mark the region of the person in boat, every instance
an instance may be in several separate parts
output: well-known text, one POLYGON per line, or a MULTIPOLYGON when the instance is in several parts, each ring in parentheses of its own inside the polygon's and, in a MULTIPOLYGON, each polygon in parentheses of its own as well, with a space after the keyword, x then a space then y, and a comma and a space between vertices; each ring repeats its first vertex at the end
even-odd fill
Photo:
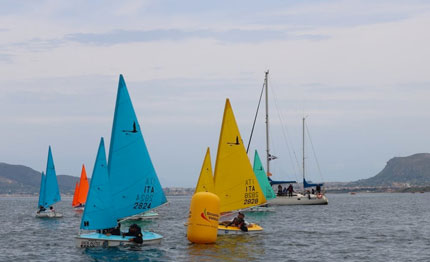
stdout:
POLYGON ((49 211, 55 215, 56 213, 55 208, 54 210, 53 206, 50 206, 49 211))
POLYGON ((288 194, 287 186, 286 188, 285 186, 282 192, 282 195, 285 196, 288 194))
POLYGON ((121 235, 121 231, 120 230, 121 225, 122 224, 118 223, 117 227, 110 229, 110 232, 108 232, 112 235, 121 235))
POLYGON ((123 233, 122 236, 134 236, 133 240, 132 238, 131 240, 132 242, 140 244, 144 242, 143 241, 141 229, 137 224, 133 224, 129 227, 129 231, 127 233, 123 233))
POLYGON ((282 195, 282 186, 280 185, 278 185, 278 194, 277 192, 278 196, 280 196, 282 195))
POLYGON ((38 214, 47 210, 41 205, 40 204, 39 209, 37 212, 38 214))
POLYGON ((246 223, 244 219, 245 215, 243 213, 239 212, 237 217, 236 217, 231 221, 225 221, 220 223, 226 226, 226 227, 231 226, 237 227, 241 229, 242 231, 247 232, 248 230, 246 223))
POLYGON ((287 190, 288 190, 288 196, 291 197, 293 196, 293 190, 294 192, 292 184, 290 184, 287 190))
POLYGON ((322 186, 318 185, 317 184, 316 189, 317 194, 320 194, 321 192, 321 187, 322 186))
POLYGON ((315 191, 313 187, 311 191, 313 195, 314 193, 315 195, 315 191))

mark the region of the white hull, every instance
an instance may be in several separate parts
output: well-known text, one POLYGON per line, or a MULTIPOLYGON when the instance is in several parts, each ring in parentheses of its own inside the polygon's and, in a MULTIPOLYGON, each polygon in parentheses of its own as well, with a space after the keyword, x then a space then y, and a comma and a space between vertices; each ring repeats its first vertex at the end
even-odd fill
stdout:
POLYGON ((47 211, 49 212, 43 212, 37 213, 36 211, 36 217, 39 218, 61 218, 64 216, 60 213, 56 212, 51 212, 47 211))
POLYGON ((116 247, 120 246, 141 245, 149 245, 158 244, 162 241, 162 236, 155 233, 149 232, 142 232, 143 236, 143 243, 139 244, 132 242, 133 237, 127 236, 124 237, 120 236, 115 236, 111 235, 109 236, 97 233, 81 234, 75 238, 76 247, 80 248, 103 247, 116 247))
POLYGON ((324 205, 328 204, 328 200, 324 194, 320 197, 316 196, 318 195, 311 194, 309 199, 308 195, 296 194, 298 195, 293 195, 292 197, 286 196, 278 196, 275 198, 268 201, 270 205, 278 206, 287 205, 324 205))
POLYGON ((79 206, 77 207, 73 207, 75 211, 83 211, 85 207, 83 206, 79 206))
POLYGON ((125 218, 119 221, 122 222, 126 221, 141 220, 148 220, 157 219, 159 216, 159 214, 155 212, 151 211, 150 211, 140 214, 125 218))

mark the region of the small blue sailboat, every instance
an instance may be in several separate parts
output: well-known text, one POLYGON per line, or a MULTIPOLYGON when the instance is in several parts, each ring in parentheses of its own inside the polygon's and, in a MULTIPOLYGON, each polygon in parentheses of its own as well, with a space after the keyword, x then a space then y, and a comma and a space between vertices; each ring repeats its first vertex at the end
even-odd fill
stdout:
MULTIPOLYGON (((81 234, 75 239, 77 247, 103 247, 135 244, 134 237, 106 234, 102 234, 103 231, 108 231, 117 225, 118 221, 124 218, 137 215, 155 208, 167 202, 148 152, 123 76, 120 75, 109 153, 108 163, 106 163, 105 149, 103 139, 101 140, 87 198, 87 202, 83 214, 80 229, 85 230, 97 230, 97 232, 81 234)), ((141 232, 141 239, 143 244, 152 244, 161 242, 162 236, 151 232, 141 232)))
POLYGON ((48 158, 46 170, 46 176, 42 171, 39 196, 38 207, 39 209, 36 214, 36 217, 43 218, 59 218, 63 215, 57 212, 56 212, 52 205, 60 201, 61 201, 61 196, 59 190, 56 174, 54 163, 52 155, 51 147, 49 146, 48 154, 48 158))

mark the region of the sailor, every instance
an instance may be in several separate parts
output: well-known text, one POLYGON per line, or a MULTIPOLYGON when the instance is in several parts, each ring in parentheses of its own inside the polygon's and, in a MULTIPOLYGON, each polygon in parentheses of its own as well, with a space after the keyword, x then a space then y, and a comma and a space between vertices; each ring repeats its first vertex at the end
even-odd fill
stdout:
POLYGON ((235 217, 232 221, 227 223, 223 222, 222 223, 223 225, 224 223, 226 227, 231 226, 233 226, 232 225, 241 229, 242 231, 247 232, 248 230, 246 223, 244 219, 245 215, 243 213, 239 212, 237 217, 235 217))
POLYGON ((278 196, 281 196, 282 194, 282 186, 280 185, 278 185, 278 196))
POLYGON ((283 193, 281 194, 286 196, 288 191, 287 192, 287 187, 285 187, 282 192, 283 193))
POLYGON ((121 235, 121 231, 120 230, 121 225, 119 222, 116 228, 114 228, 110 229, 110 232, 108 232, 112 235, 121 235))
POLYGON ((51 214, 52 212, 55 216, 55 212, 56 213, 54 208, 52 207, 54 206, 50 206, 50 209, 49 207, 51 214))
POLYGON ((288 196, 291 197, 293 196, 293 188, 292 184, 290 184, 287 190, 288 190, 288 196))
POLYGON ((316 192, 319 194, 321 191, 321 187, 322 186, 318 185, 316 187, 316 192))
POLYGON ((126 236, 134 236, 134 238, 130 240, 132 241, 132 242, 140 244, 143 243, 141 228, 136 224, 132 224, 129 228, 129 230, 127 233, 123 233, 123 237, 126 236))
POLYGON ((40 204, 39 208, 40 209, 36 212, 39 213, 46 211, 46 209, 41 205, 40 204))

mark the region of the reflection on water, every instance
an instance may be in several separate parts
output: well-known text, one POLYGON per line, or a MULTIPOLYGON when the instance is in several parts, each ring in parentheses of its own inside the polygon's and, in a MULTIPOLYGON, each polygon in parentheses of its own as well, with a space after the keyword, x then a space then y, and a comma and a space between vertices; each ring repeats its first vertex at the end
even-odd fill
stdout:
POLYGON ((128 222, 123 224, 123 231, 132 223, 137 223, 145 230, 156 232, 164 236, 161 245, 149 246, 90 249, 75 248, 75 238, 78 234, 81 215, 71 207, 72 198, 65 198, 55 208, 65 216, 60 219, 39 219, 34 217, 37 206, 37 197, 0 197, 0 261, 229 261, 430 261, 430 194, 425 194, 382 194, 330 195, 330 204, 326 206, 292 206, 276 207, 275 212, 257 213, 246 213, 246 221, 260 224, 264 229, 263 233, 254 235, 233 235, 219 236, 216 243, 206 245, 189 243, 186 237, 186 225, 190 197, 169 197, 171 204, 164 206, 156 211, 160 214, 159 219, 128 222))

